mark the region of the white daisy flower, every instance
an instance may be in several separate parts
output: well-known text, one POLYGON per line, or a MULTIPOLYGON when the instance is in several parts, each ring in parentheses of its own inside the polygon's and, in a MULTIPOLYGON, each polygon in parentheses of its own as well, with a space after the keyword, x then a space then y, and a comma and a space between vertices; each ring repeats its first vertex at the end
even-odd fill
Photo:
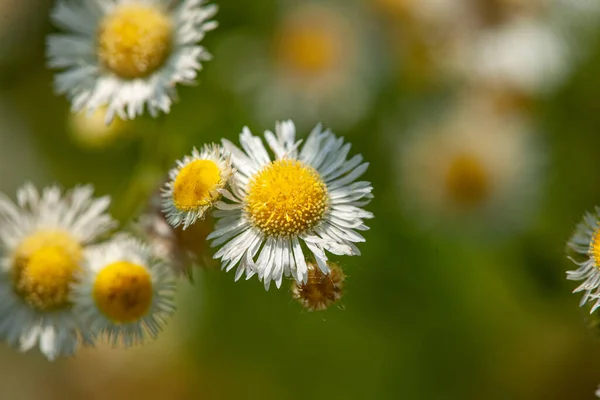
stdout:
POLYGON ((299 125, 308 125, 318 118, 340 127, 353 125, 367 114, 383 73, 379 60, 378 43, 369 30, 369 24, 361 7, 354 2, 308 1, 286 8, 274 28, 274 34, 255 40, 243 38, 241 43, 232 40, 231 55, 239 58, 240 48, 245 49, 249 61, 232 71, 234 75, 228 82, 237 82, 236 89, 247 96, 261 121, 265 123, 282 118, 293 113, 299 125))
POLYGON ((72 311, 71 293, 70 286, 76 279, 77 272, 82 268, 85 246, 92 243, 116 225, 106 211, 110 202, 108 197, 92 199, 93 190, 91 186, 78 187, 64 194, 55 186, 47 188, 40 194, 31 184, 27 184, 17 192, 17 204, 0 194, 0 291, 0 337, 13 346, 19 346, 23 352, 39 344, 40 350, 51 360, 60 355, 71 355, 76 351, 78 340, 78 325, 72 311))
POLYGON ((223 140, 224 147, 231 152, 233 164, 239 170, 233 178, 232 191, 222 190, 223 195, 232 202, 217 202, 214 217, 219 218, 214 232, 207 239, 214 239, 212 246, 222 246, 213 257, 221 259, 223 269, 228 271, 237 265, 236 280, 245 272, 248 279, 256 272, 267 290, 272 280, 280 287, 283 276, 292 275, 297 282, 307 282, 308 273, 304 247, 309 249, 323 273, 329 274, 325 250, 337 255, 359 255, 360 252, 354 243, 366 240, 357 231, 368 230, 362 219, 372 218, 373 214, 362 209, 373 198, 371 183, 364 181, 355 182, 369 167, 360 154, 347 160, 351 145, 318 126, 312 132, 300 150, 300 141, 296 141, 293 121, 276 124, 276 133, 265 132, 266 141, 276 157, 272 160, 259 137, 253 136, 248 128, 244 128, 240 140, 243 151, 227 140, 223 140))
POLYGON ((526 222, 530 206, 535 203, 540 186, 539 170, 542 163, 541 157, 534 146, 535 142, 529 124, 519 115, 501 112, 485 98, 477 97, 463 99, 441 114, 439 119, 433 121, 428 117, 418 125, 408 137, 402 139, 398 160, 402 195, 407 214, 416 217, 419 223, 427 228, 449 227, 451 232, 502 233, 516 230, 526 222))
POLYGON ((123 119, 131 119, 143 113, 145 106, 153 117, 160 111, 168 113, 176 93, 175 87, 177 83, 190 84, 194 82, 202 61, 210 60, 210 54, 196 43, 202 40, 206 32, 216 28, 216 22, 208 20, 216 14, 217 7, 213 5, 202 7, 204 0, 186 0, 175 2, 168 0, 58 0, 51 14, 52 21, 67 33, 51 35, 47 41, 48 67, 66 70, 55 77, 55 90, 61 94, 66 94, 72 103, 72 111, 87 110, 91 112, 101 106, 107 106, 106 123, 110 122, 116 114, 123 119))
POLYGON ((484 84, 496 87, 507 88, 531 95, 545 94, 557 88, 567 77, 573 66, 571 54, 565 36, 546 20, 539 18, 524 18, 515 18, 495 28, 483 31, 469 49, 470 55, 462 54, 463 66, 466 75, 484 84))
POLYGON ((169 223, 175 228, 182 224, 184 230, 203 217, 221 196, 220 192, 226 185, 233 173, 230 156, 218 145, 205 145, 200 152, 194 148, 191 155, 177 161, 176 166, 169 173, 169 180, 162 191, 163 201, 163 210, 169 223))
POLYGON ((120 234, 110 242, 90 248, 86 254, 86 263, 79 280, 73 287, 73 297, 75 305, 75 312, 89 328, 89 334, 93 336, 104 336, 114 345, 121 343, 128 346, 144 341, 147 336, 154 338, 159 334, 168 316, 175 311, 174 301, 175 281, 171 269, 162 261, 153 256, 150 248, 133 238, 120 234))
POLYGON ((567 244, 569 248, 577 254, 585 257, 580 261, 568 256, 579 268, 575 270, 567 272, 567 279, 584 282, 574 290, 573 293, 584 292, 579 306, 583 306, 588 300, 592 299, 595 303, 591 309, 591 313, 600 307, 600 218, 600 208, 596 207, 593 213, 585 213, 582 220, 577 226, 574 233, 567 244))

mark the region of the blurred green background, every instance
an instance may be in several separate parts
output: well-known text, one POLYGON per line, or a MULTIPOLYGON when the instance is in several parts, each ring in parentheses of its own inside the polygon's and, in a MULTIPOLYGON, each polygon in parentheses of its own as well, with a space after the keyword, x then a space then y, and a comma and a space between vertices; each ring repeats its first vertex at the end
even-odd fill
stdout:
MULTIPOLYGON (((194 284, 181 282, 178 314, 158 341, 133 350, 84 349, 76 358, 49 363, 35 351, 23 355, 3 345, 0 349, 0 399, 338 399, 513 399, 542 400, 591 399, 600 379, 600 329, 587 329, 593 322, 578 305, 579 296, 570 294, 576 284, 565 280, 565 270, 574 268, 565 257, 565 244, 584 211, 600 203, 600 186, 596 172, 600 171, 600 37, 596 34, 600 19, 586 13, 559 31, 576 39, 564 43, 578 52, 568 56, 569 72, 552 91, 524 94, 510 87, 511 106, 531 117, 546 164, 538 176, 543 190, 524 228, 498 239, 459 238, 421 227, 402 206, 401 195, 411 196, 399 183, 398 144, 417 115, 434 115, 440 104, 475 84, 467 79, 456 78, 443 64, 449 44, 426 38, 434 28, 412 13, 413 0, 346 0, 316 2, 325 7, 341 7, 332 13, 348 20, 359 40, 347 38, 362 66, 352 79, 359 80, 366 99, 361 110, 344 117, 319 106, 316 120, 299 106, 275 118, 297 119, 300 137, 305 137, 311 126, 321 121, 354 144, 352 154, 361 153, 371 164, 365 178, 373 182, 375 199, 367 209, 375 213, 360 256, 340 260, 348 277, 342 302, 323 312, 308 313, 291 299, 288 284, 267 293, 256 279, 238 282, 217 268, 197 269, 194 284)), ((67 188, 79 183, 94 183, 97 193, 113 195, 113 212, 125 223, 142 210, 174 160, 189 152, 192 146, 227 138, 235 142, 245 124, 257 134, 274 126, 259 109, 264 100, 253 93, 275 83, 276 72, 265 71, 255 55, 268 43, 281 37, 277 28, 286 15, 305 1, 219 1, 218 28, 202 42, 215 57, 200 74, 198 86, 179 88, 180 100, 169 114, 154 121, 146 116, 126 125, 125 133, 104 144, 84 146, 73 132, 66 99, 52 94, 52 72, 44 67, 44 36, 53 30, 47 19, 51 0, 0 0, 0 189, 11 196, 26 179, 42 185, 57 181, 67 188), (256 75, 257 83, 246 83, 245 74, 256 75)), ((486 16, 460 40, 467 48, 480 32, 517 16, 522 8, 501 9, 508 0, 458 0, 486 16)), ((472 22, 475 16, 461 14, 457 27, 472 22)))

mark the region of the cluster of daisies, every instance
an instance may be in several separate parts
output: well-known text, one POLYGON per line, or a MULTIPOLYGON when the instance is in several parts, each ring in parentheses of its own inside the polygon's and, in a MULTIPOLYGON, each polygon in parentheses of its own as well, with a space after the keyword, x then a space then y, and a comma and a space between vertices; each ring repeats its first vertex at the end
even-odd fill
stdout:
MULTIPOLYGON (((279 288, 284 277, 292 277, 296 285, 319 284, 327 275, 340 282, 332 290, 337 293, 323 293, 323 299, 314 299, 314 292, 302 298, 306 302, 317 301, 311 309, 325 308, 331 298, 337 299, 343 278, 336 265, 328 261, 327 253, 338 255, 359 255, 360 251, 354 243, 365 241, 359 232, 369 229, 363 221, 374 216, 362 208, 372 200, 372 187, 369 182, 357 180, 366 172, 368 165, 360 154, 348 158, 351 145, 319 125, 313 129, 304 143, 296 138, 296 130, 292 121, 276 124, 275 133, 266 130, 264 137, 273 157, 269 153, 262 140, 245 127, 240 136, 241 149, 226 139, 222 140, 222 146, 210 145, 183 158, 169 173, 169 179, 162 192, 162 206, 167 222, 175 228, 181 226, 186 229, 210 212, 216 220, 215 229, 207 237, 213 247, 219 247, 214 256, 226 271, 236 268, 235 279, 257 275, 267 290, 272 282, 279 288)), ((294 288, 294 293, 307 293, 312 288, 294 288)))
POLYGON ((17 192, 17 202, 13 203, 8 197, 0 194, 0 252, 2 268, 0 272, 0 338, 25 351, 37 346, 50 359, 74 353, 80 343, 92 344, 102 335, 114 343, 134 344, 148 335, 156 336, 165 317, 174 311, 173 298, 175 286, 173 274, 164 261, 155 257, 148 245, 130 235, 120 234, 107 238, 117 224, 107 212, 110 202, 107 197, 93 199, 93 189, 89 186, 78 187, 63 194, 57 186, 48 187, 40 193, 29 183, 17 192))
MULTIPOLYGON (((276 124, 275 132, 265 131, 264 141, 245 128, 240 136, 241 149, 229 141, 204 146, 177 161, 161 191, 159 219, 141 215, 134 226, 120 229, 108 212, 110 201, 108 197, 94 198, 92 186, 81 186, 65 192, 55 185, 39 191, 28 183, 17 192, 16 202, 0 193, 0 339, 25 351, 37 346, 48 359, 74 354, 80 345, 92 345, 100 340, 128 346, 156 336, 175 309, 174 298, 178 273, 185 268, 172 245, 179 233, 203 224, 208 214, 217 222, 206 238, 216 250, 214 256, 226 271, 235 270, 235 280, 257 276, 267 290, 273 282, 279 289, 285 277, 293 280, 292 295, 310 311, 325 309, 340 298, 345 277, 340 267, 328 259, 329 255, 360 255, 356 243, 365 241, 360 232, 369 229, 363 221, 374 216, 362 208, 373 198, 371 183, 359 180, 369 166, 359 154, 349 158, 351 145, 318 124, 304 141, 296 139, 295 123, 288 121, 276 124)), ((192 84, 203 61, 211 58, 204 48, 196 44, 217 24, 210 20, 217 7, 203 5, 204 0, 58 0, 51 14, 52 21, 65 32, 51 35, 47 41, 48 65, 61 70, 55 78, 55 91, 68 96, 74 113, 83 111, 88 117, 77 122, 97 128, 99 115, 107 126, 115 119, 133 119, 147 110, 152 116, 170 111, 177 83, 192 84)), ((204 249, 203 239, 194 245, 204 249)))
MULTIPOLYGON (((349 158, 350 144, 317 125, 303 144, 296 137, 294 124, 289 121, 277 124, 275 132, 265 131, 265 140, 274 157, 270 155, 262 140, 245 128, 240 136, 241 149, 225 139, 222 146, 207 145, 178 161, 162 191, 162 206, 165 221, 173 228, 189 228, 210 213, 218 222, 208 238, 218 250, 214 255, 226 271, 236 268, 235 279, 257 275, 268 290, 272 281, 279 289, 285 276, 294 280, 293 295, 310 310, 325 309, 341 297, 344 275, 339 266, 329 261, 327 253, 338 255, 360 255, 355 243, 365 241, 359 232, 368 229, 363 221, 374 216, 361 208, 372 199, 370 182, 357 180, 369 167, 360 155, 349 158)), ((116 223, 107 212, 110 202, 106 197, 94 199, 91 186, 79 187, 65 193, 53 186, 39 192, 29 183, 17 192, 16 204, 2 194, 0 198, 0 251, 2 262, 0 281, 0 338, 25 350, 37 346, 50 359, 74 353, 80 344, 89 345, 100 339, 128 346, 156 336, 169 315, 175 311, 174 301, 176 270, 169 254, 165 254, 146 237, 139 238, 123 231, 115 233, 116 223)))

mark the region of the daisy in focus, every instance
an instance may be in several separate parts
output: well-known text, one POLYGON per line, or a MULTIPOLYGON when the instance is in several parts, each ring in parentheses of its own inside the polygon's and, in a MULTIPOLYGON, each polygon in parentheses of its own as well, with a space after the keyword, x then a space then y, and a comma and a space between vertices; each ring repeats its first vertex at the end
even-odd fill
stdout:
POLYGON ((527 123, 518 116, 501 112, 478 97, 474 99, 465 100, 447 110, 438 121, 426 120, 402 141, 399 159, 401 186, 407 216, 417 216, 422 225, 442 224, 453 231, 498 232, 512 230, 525 221, 524 214, 534 202, 539 186, 540 179, 537 173, 541 163, 538 154, 533 146, 533 138, 527 123))
POLYGON ((40 193, 29 183, 17 192, 17 204, 0 194, 0 251, 1 256, 0 287, 0 337, 25 352, 38 344, 42 353, 49 359, 74 354, 78 344, 78 322, 72 311, 71 288, 83 266, 85 248, 111 230, 116 224, 106 212, 110 202, 108 197, 92 199, 93 189, 89 186, 76 188, 63 194, 58 187, 48 187, 40 193))
POLYGON ((593 213, 585 213, 582 220, 577 226, 574 233, 567 244, 569 248, 578 255, 582 256, 584 260, 579 260, 569 257, 579 268, 567 272, 567 279, 577 281, 584 281, 573 292, 575 293, 584 292, 580 304, 581 307, 588 301, 596 301, 591 308, 590 314, 600 307, 600 255, 600 208, 596 207, 593 213))
POLYGON ((89 334, 95 337, 105 337, 114 345, 121 343, 127 346, 143 342, 147 337, 156 338, 166 320, 175 310, 174 302, 175 282, 172 272, 165 262, 154 257, 149 247, 134 238, 121 235, 116 237, 110 242, 90 248, 87 252, 85 268, 81 271, 80 278, 73 288, 73 297, 75 305, 75 311, 85 324, 89 334))
POLYGON ((167 114, 176 95, 175 84, 190 84, 194 82, 202 62, 210 59, 209 53, 196 43, 202 40, 206 32, 216 28, 217 23, 208 20, 216 14, 217 7, 213 5, 202 7, 203 0, 185 0, 178 2, 163 0, 150 1, 146 0, 58 0, 51 14, 53 23, 66 33, 50 35, 47 41, 48 67, 64 70, 56 75, 54 84, 57 93, 66 94, 70 101, 74 112, 85 110, 92 112, 103 105, 107 107, 105 119, 107 124, 117 115, 122 119, 132 119, 144 112, 145 107, 154 118, 161 111, 167 114))
POLYGON ((312 124, 315 119, 322 119, 337 126, 350 126, 365 116, 371 104, 374 90, 382 74, 379 68, 376 42, 370 43, 369 27, 364 11, 356 4, 349 2, 312 1, 299 3, 285 9, 271 36, 263 40, 243 46, 252 50, 248 57, 251 61, 243 64, 243 71, 237 71, 235 78, 239 79, 238 89, 244 94, 249 93, 256 112, 263 123, 280 119, 293 113, 299 125, 312 124))
POLYGON ((175 227, 182 225, 184 230, 200 219, 204 218, 207 211, 214 206, 215 202, 221 198, 220 190, 224 189, 233 173, 230 156, 221 146, 211 145, 205 145, 200 152, 194 148, 191 155, 176 162, 176 167, 169 172, 169 180, 162 191, 163 201, 163 209, 168 223, 175 227))
POLYGON ((307 248, 324 275, 329 274, 326 251, 338 255, 360 255, 355 243, 366 240, 357 232, 369 229, 362 220, 373 218, 373 214, 361 208, 372 200, 372 186, 368 181, 356 181, 369 168, 360 154, 348 159, 350 144, 317 126, 302 145, 296 140, 294 122, 288 121, 276 125, 275 133, 266 130, 264 137, 274 156, 273 160, 260 138, 253 135, 247 127, 240 135, 241 150, 226 139, 222 144, 231 152, 233 164, 237 169, 230 191, 222 190, 223 195, 230 201, 217 203, 214 215, 218 220, 214 231, 207 239, 214 239, 211 246, 221 246, 214 257, 221 260, 223 269, 228 271, 237 266, 236 280, 245 274, 248 279, 256 273, 268 289, 272 280, 279 288, 284 276, 292 276, 298 283, 307 282, 310 273, 304 256, 307 248))

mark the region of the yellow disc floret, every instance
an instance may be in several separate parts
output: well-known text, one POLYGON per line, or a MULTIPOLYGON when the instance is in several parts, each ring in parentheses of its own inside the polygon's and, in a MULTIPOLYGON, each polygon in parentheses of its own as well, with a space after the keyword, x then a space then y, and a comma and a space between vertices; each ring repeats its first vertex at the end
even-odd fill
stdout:
POLYGON ((67 233, 59 231, 41 231, 24 239, 17 247, 15 252, 12 277, 15 292, 20 296, 31 306, 40 311, 49 311, 70 306, 69 298, 70 286, 74 281, 76 272, 79 271, 82 257, 82 249, 80 243, 67 233))
POLYGON ((490 189, 489 184, 489 176, 482 163, 477 157, 466 154, 461 154, 452 161, 449 167, 446 178, 447 191, 454 202, 459 205, 468 207, 480 204, 489 194, 490 189))
POLYGON ((596 268, 600 269, 600 228, 597 228, 594 232, 591 243, 590 244, 589 253, 592 258, 593 258, 594 264, 596 268))
POLYGON ((253 177, 248 188, 245 211, 253 225, 268 235, 289 237, 306 231, 316 226, 323 218, 329 204, 329 195, 325 184, 316 170, 299 161, 283 159, 275 161, 264 168, 253 177))
POLYGON ((98 58, 104 65, 118 76, 128 79, 141 78, 149 75, 163 66, 171 51, 173 31, 171 19, 161 10, 151 5, 137 4, 126 4, 116 8, 114 12, 108 15, 101 23, 98 35, 98 58))
POLYGON ((217 195, 217 190, 221 185, 221 171, 215 162, 210 160, 194 160, 183 167, 179 172, 173 185, 173 201, 176 208, 182 211, 190 211, 210 205, 214 200, 217 195))
POLYGON ((119 261, 106 266, 97 274, 93 288, 93 297, 98 308, 107 318, 116 323, 127 323, 136 321, 145 316, 150 308, 153 296, 153 286, 151 276, 147 269, 140 265, 125 261, 119 261))

